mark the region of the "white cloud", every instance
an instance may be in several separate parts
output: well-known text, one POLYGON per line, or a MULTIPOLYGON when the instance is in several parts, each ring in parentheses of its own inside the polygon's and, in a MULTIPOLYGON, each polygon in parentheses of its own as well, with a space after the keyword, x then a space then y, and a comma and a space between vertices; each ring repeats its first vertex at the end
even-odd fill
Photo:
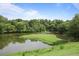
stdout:
POLYGON ((31 10, 33 9, 29 10, 26 10, 13 4, 8 3, 2 4, 4 3, 0 3, 0 15, 2 15, 10 19, 20 18, 25 19, 29 18, 28 19, 31 17, 35 17, 40 14, 39 13, 37 10, 31 10))
POLYGON ((4 3, 6 4, 0 3, 0 15, 2 15, 8 18, 9 19, 16 19, 17 18, 26 19, 24 20, 29 19, 27 20, 32 19, 49 19, 51 18, 44 15, 41 15, 39 11, 32 9, 26 10, 28 9, 24 9, 20 7, 15 5, 16 4, 4 3))
POLYGON ((2 12, 3 13, 7 13, 12 14, 17 13, 15 14, 19 13, 22 13, 24 10, 23 9, 12 4, 6 4, 8 3, 4 4, 1 3, 0 6, 0 14, 2 12))
POLYGON ((25 13, 31 16, 38 14, 38 11, 34 10, 29 10, 29 11, 25 13))

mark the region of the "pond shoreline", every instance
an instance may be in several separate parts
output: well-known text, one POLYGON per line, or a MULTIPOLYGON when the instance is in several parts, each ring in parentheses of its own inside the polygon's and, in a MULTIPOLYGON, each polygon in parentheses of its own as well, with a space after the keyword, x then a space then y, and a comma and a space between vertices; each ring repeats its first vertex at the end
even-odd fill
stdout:
POLYGON ((0 36, 0 41, 1 39, 0 44, 1 45, 0 48, 1 49, 8 45, 8 42, 12 42, 13 40, 13 43, 17 42, 22 43, 26 40, 28 40, 25 38, 31 38, 29 39, 34 41, 37 40, 35 41, 40 41, 52 46, 53 47, 43 49, 39 49, 31 51, 26 51, 20 52, 22 51, 18 52, 9 54, 5 54, 8 56, 57 56, 55 55, 60 56, 61 56, 65 55, 63 56, 68 55, 79 55, 79 42, 66 42, 61 40, 65 40, 58 37, 54 34, 40 33, 36 33, 38 34, 31 33, 33 34, 21 34, 23 35, 19 34, 18 35, 16 34, 10 34, 12 35, 8 34, 10 35, 7 34, 3 35, 5 34, 1 35, 0 36), (23 39, 20 40, 21 36, 23 39), (3 44, 4 41, 5 44, 3 44), (34 39, 31 39, 32 38, 34 39), (37 39, 38 37, 38 40, 37 39))
POLYGON ((0 56, 2 53, 4 56, 6 53, 8 54, 9 53, 11 52, 12 53, 14 51, 15 52, 16 51, 16 52, 21 52, 20 50, 25 51, 29 49, 29 50, 34 48, 35 49, 37 50, 41 48, 45 48, 46 46, 48 49, 49 45, 42 42, 38 40, 37 41, 32 41, 30 39, 28 40, 28 39, 20 39, 19 37, 22 35, 29 35, 29 34, 21 33, 21 34, 16 33, 16 34, 2 34, 2 35, 0 35, 0 37, 1 38, 0 41, 1 43, 0 44, 2 46, 2 49, 0 48, 0 56), (5 43, 5 45, 3 46, 3 43, 5 43), (7 44, 6 42, 8 42, 7 44), (33 48, 30 47, 33 47, 33 48), (16 50, 16 49, 18 49, 16 50), (25 50, 25 49, 27 49, 25 50), (19 50, 17 51, 17 50, 19 50))

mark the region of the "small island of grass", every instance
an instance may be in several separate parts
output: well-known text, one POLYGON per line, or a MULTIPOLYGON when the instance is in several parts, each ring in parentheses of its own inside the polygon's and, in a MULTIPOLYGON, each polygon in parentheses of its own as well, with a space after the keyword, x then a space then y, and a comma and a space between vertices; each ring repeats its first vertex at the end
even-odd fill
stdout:
POLYGON ((62 39, 56 37, 56 35, 52 34, 28 34, 30 35, 24 35, 19 37, 22 39, 27 39, 34 40, 38 40, 48 44, 52 44, 57 41, 62 39))

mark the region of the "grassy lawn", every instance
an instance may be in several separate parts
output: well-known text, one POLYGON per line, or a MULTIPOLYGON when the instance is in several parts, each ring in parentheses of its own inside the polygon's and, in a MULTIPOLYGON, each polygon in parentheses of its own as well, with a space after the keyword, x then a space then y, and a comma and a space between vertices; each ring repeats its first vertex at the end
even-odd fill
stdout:
MULTIPOLYGON (((30 51, 26 52, 28 51, 15 53, 13 54, 9 54, 12 56, 24 56, 22 55, 31 56, 67 56, 72 55, 70 56, 75 55, 77 55, 75 56, 79 55, 79 42, 70 42, 66 43, 56 45, 53 45, 55 46, 50 48, 44 49, 43 49, 32 51, 30 51)), ((52 34, 31 34, 29 35, 24 35, 19 38, 28 38, 32 40, 39 40, 48 44, 53 44, 51 43, 58 41, 56 40, 61 40, 54 35, 52 34)))
POLYGON ((56 35, 50 34, 28 34, 30 35, 26 35, 20 36, 20 38, 25 39, 35 40, 39 40, 43 42, 48 44, 52 44, 57 41, 62 39, 57 38, 56 35))

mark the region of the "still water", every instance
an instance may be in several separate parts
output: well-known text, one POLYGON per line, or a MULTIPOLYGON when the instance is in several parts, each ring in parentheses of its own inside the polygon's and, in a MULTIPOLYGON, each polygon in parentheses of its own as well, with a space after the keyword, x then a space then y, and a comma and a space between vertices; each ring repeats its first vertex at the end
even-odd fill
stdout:
MULTIPOLYGON (((0 55, 4 55, 12 53, 20 52, 25 51, 30 51, 38 49, 49 48, 50 46, 40 41, 32 41, 28 39, 20 39, 19 36, 24 35, 26 34, 20 34, 16 33, 18 34, 1 34, 0 37, 0 55)), ((28 35, 27 33, 26 35, 28 35)))

